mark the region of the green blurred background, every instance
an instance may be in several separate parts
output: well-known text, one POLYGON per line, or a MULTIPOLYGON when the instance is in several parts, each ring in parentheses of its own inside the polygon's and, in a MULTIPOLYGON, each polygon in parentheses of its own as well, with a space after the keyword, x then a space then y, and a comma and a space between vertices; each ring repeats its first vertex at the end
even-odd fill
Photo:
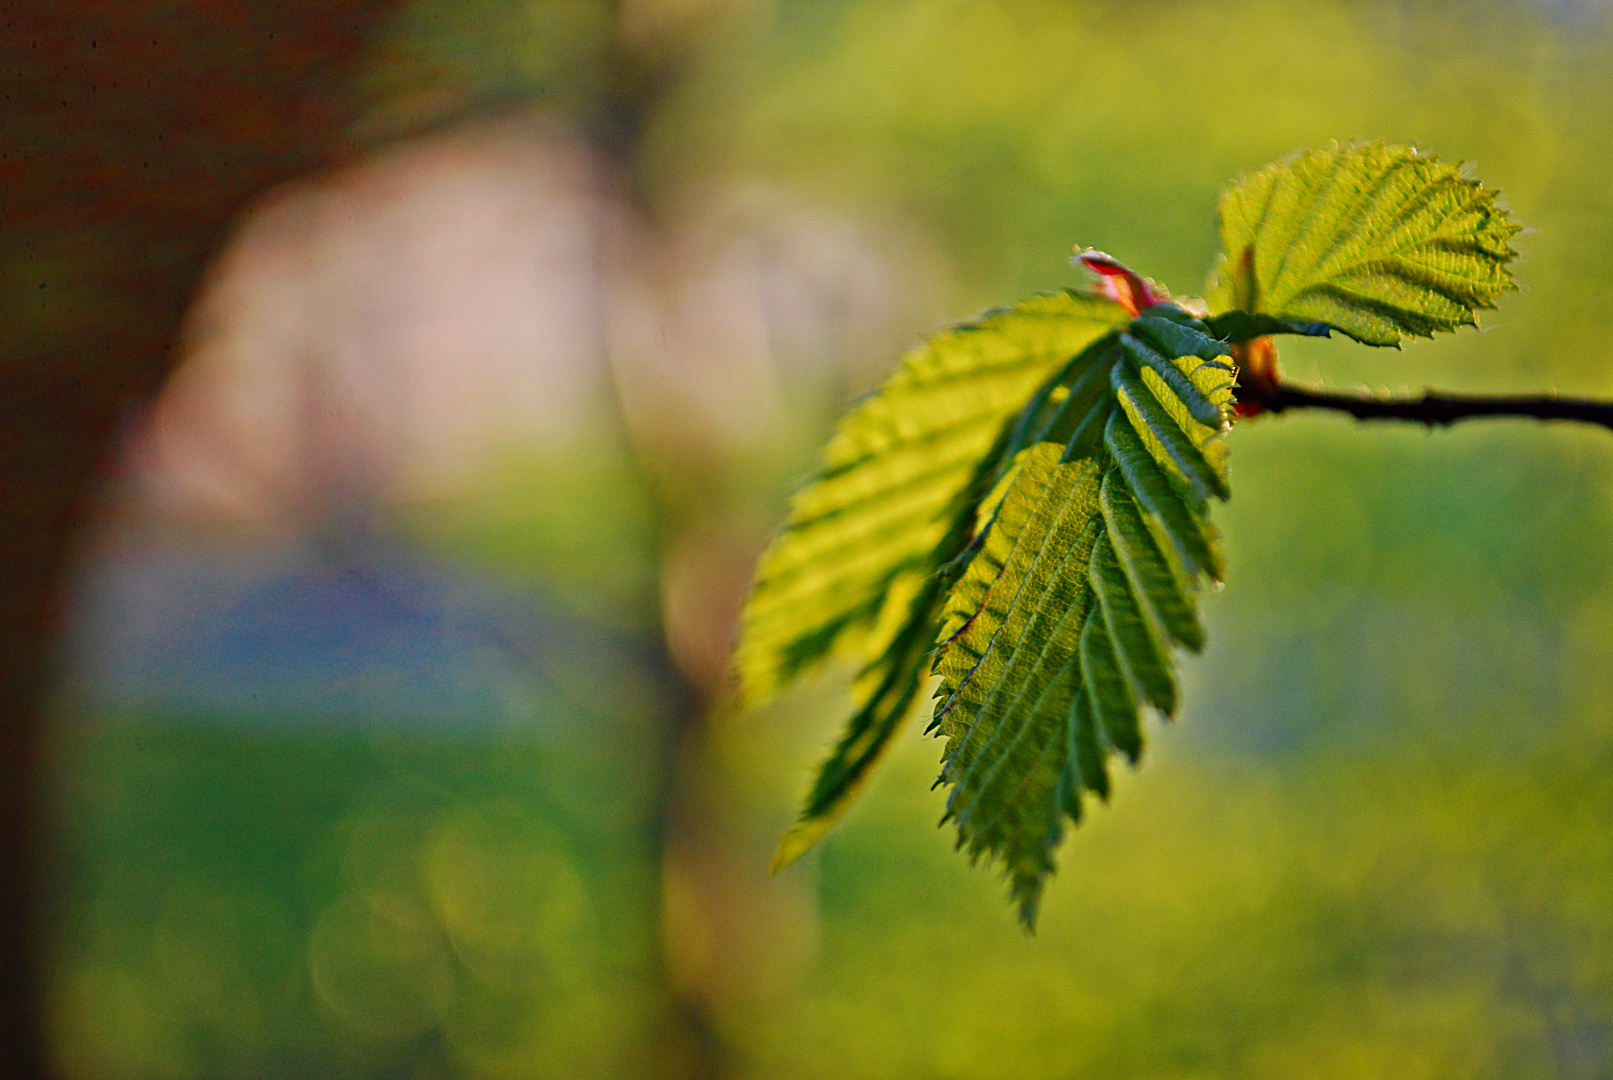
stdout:
MULTIPOLYGON (((1613 398, 1613 354, 1602 326, 1613 286, 1613 8, 1601 0, 1342 3, 970 0, 416 0, 375 40, 362 86, 390 176, 434 175, 416 159, 491 138, 574 159, 602 268, 584 298, 552 301, 603 325, 556 431, 512 434, 449 485, 315 481, 305 465, 278 509, 254 503, 228 523, 154 507, 135 479, 109 493, 102 533, 86 543, 53 744, 57 915, 52 948, 54 1040, 69 1074, 89 1078, 325 1077, 1280 1078, 1613 1077, 1613 443, 1602 431, 1487 421, 1436 434, 1302 415, 1243 423, 1232 437, 1234 498, 1221 515, 1231 572, 1207 607, 1210 648, 1185 662, 1185 711, 1066 846, 1035 937, 1020 932, 994 874, 952 853, 931 784, 940 746, 912 731, 861 804, 806 863, 770 880, 765 862, 843 708, 834 677, 748 715, 725 701, 722 660, 747 569, 845 399, 878 379, 903 343, 982 307, 1073 280, 1071 244, 1100 246, 1180 292, 1197 293, 1213 255, 1216 194, 1238 173, 1327 139, 1386 138, 1468 161, 1522 221, 1520 286, 1477 332, 1380 352, 1336 341, 1284 343, 1291 378, 1377 388, 1544 389, 1613 398)), ((318 426, 269 452, 339 463, 365 454, 318 426)))

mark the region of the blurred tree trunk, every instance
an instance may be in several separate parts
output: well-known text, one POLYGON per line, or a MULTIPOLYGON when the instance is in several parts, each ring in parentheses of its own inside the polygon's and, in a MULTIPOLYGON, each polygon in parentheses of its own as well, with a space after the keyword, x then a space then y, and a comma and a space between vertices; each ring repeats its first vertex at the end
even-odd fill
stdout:
POLYGON ((367 31, 395 0, 0 0, 0 309, 4 310, 3 419, 0 430, 0 696, 0 1075, 26 1080, 48 1075, 40 962, 42 919, 38 873, 40 710, 48 679, 63 570, 75 530, 113 449, 122 416, 154 394, 168 371, 182 315, 208 260, 239 211, 262 190, 341 155, 352 112, 346 94, 367 31))

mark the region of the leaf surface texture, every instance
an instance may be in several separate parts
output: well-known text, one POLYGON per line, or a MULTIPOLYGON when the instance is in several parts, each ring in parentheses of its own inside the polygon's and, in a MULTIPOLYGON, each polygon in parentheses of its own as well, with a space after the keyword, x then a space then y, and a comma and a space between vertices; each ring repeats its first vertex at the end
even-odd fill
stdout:
POLYGON ((940 780, 950 786, 946 812, 967 852, 1001 861, 1023 919, 1031 924, 1067 820, 1080 818, 1083 791, 1106 795, 1108 759, 1116 752, 1135 762, 1142 751, 1141 707, 1171 716, 1178 704, 1172 648, 1203 646, 1194 603, 1196 583, 1219 573, 1218 543, 1207 517, 1209 500, 1225 495, 1225 460, 1220 441, 1231 399, 1225 347, 1194 320, 1183 322, 1184 336, 1160 348, 1187 353, 1168 359, 1170 377, 1138 359, 1132 341, 1146 336, 1145 313, 1122 334, 1103 339, 1085 358, 1092 370, 1065 375, 1077 384, 1095 375, 1110 391, 1087 407, 1090 414, 1105 416, 1100 439, 1079 456, 1057 440, 1041 440, 1025 449, 983 541, 946 601, 935 671, 940 677, 933 726, 946 740, 940 780))
MULTIPOLYGON (((750 702, 765 700, 801 672, 831 658, 852 658, 862 667, 853 687, 854 716, 818 774, 799 823, 781 846, 777 862, 786 863, 811 846, 847 807, 906 715, 926 676, 935 633, 934 617, 948 584, 941 571, 963 553, 975 535, 977 507, 995 485, 1014 420, 1052 373, 1070 364, 1092 341, 1127 321, 1124 309, 1101 297, 1068 291, 1036 297, 940 334, 906 354, 897 372, 850 411, 824 449, 819 473, 794 496, 784 528, 764 556, 744 611, 736 664, 741 695, 750 702)), ((1032 433, 1021 424, 1020 442, 1032 433)))
POLYGON ((1476 323, 1476 310, 1493 307, 1499 294, 1514 287, 1507 265, 1516 255, 1508 242, 1520 230, 1496 204, 1495 193, 1463 175, 1459 167, 1407 147, 1376 143, 1306 152, 1257 171, 1230 189, 1220 202, 1219 219, 1223 251, 1210 294, 1213 310, 1266 314, 1295 326, 1325 323, 1368 345, 1398 345, 1404 336, 1426 336, 1476 323))

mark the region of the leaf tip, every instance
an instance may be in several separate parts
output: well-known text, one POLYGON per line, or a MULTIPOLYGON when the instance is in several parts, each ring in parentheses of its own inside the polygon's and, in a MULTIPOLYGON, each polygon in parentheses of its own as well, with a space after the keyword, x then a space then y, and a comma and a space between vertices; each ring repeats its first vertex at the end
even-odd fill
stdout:
POLYGON ((769 866, 769 874, 778 874, 796 862, 816 846, 835 824, 836 818, 819 815, 802 819, 789 829, 779 842, 769 866))

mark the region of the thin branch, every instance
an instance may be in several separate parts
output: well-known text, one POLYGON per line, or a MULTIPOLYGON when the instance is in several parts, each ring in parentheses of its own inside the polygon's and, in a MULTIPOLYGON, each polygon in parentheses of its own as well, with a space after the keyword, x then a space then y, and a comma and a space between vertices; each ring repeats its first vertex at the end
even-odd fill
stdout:
POLYGON ((1479 395, 1451 394, 1429 391, 1418 397, 1398 398, 1336 392, 1248 379, 1238 389, 1238 399, 1247 411, 1279 413, 1299 409, 1321 409, 1343 412, 1361 420, 1404 420, 1432 426, 1447 426, 1461 420, 1482 417, 1516 417, 1543 420, 1567 420, 1600 425, 1613 431, 1613 402, 1559 397, 1555 395, 1479 395))

